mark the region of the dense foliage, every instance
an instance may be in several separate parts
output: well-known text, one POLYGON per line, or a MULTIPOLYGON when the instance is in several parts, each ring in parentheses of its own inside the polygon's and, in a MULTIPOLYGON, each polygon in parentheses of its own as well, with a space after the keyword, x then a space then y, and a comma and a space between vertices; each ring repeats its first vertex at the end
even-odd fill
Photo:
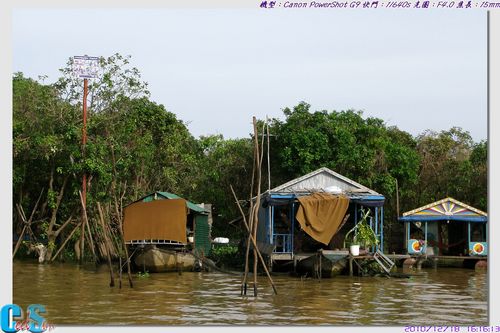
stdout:
MULTIPOLYGON (((69 67, 62 70, 62 76, 55 84, 47 85, 17 73, 13 77, 13 150, 14 233, 18 236, 22 225, 18 205, 28 215, 33 213, 34 233, 38 240, 49 242, 50 254, 59 247, 72 228, 81 218, 80 191, 83 172, 88 175, 87 211, 90 221, 98 219, 97 203, 104 205, 107 222, 115 228, 125 205, 152 191, 169 191, 197 202, 213 203, 214 213, 213 235, 237 237, 242 230, 237 223, 230 224, 239 214, 229 187, 233 186, 239 199, 249 199, 254 145, 251 138, 225 140, 221 135, 203 136, 197 139, 190 134, 184 122, 160 105, 150 100, 146 82, 141 81, 139 70, 129 67, 129 58, 115 55, 101 60, 102 78, 90 85, 88 127, 88 139, 85 156, 82 151, 81 83, 71 77, 69 67)), ((467 132, 455 127, 439 133, 428 131, 416 137, 394 127, 387 127, 382 119, 364 116, 358 110, 312 112, 307 102, 284 110, 284 120, 273 119, 270 124, 271 185, 275 186, 321 167, 327 167, 381 193, 386 196, 386 228, 390 231, 399 226, 396 222, 396 180, 399 186, 401 212, 446 197, 450 196, 487 211, 487 142, 474 143, 467 132)), ((78 242, 78 233, 74 234, 71 243, 78 242)), ((267 179, 264 175, 263 190, 267 189, 267 179)))

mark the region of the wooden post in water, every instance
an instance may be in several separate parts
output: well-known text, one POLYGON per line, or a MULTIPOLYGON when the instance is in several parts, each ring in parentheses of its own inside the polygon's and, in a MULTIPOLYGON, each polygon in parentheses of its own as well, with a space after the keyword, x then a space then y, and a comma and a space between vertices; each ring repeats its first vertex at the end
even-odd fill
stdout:
MULTIPOLYGON (((260 206, 261 186, 262 174, 262 166, 263 156, 264 138, 265 124, 263 124, 262 131, 261 145, 259 151, 259 145, 257 127, 257 121, 254 115, 253 121, 255 140, 255 145, 257 160, 256 166, 257 170, 257 190, 256 203, 254 207, 253 237, 255 241, 257 238, 257 233, 259 220, 258 217, 258 209, 260 206)), ((257 244, 255 244, 254 249, 254 297, 258 296, 257 295, 257 273, 258 263, 257 252, 258 254, 257 244)))
MULTIPOLYGON (((256 121, 256 117, 253 117, 253 122, 255 142, 255 147, 257 159, 256 158, 257 181, 257 195, 254 207, 253 222, 253 238, 256 239, 257 228, 258 224, 258 208, 260 205, 260 196, 261 174, 261 162, 259 150, 258 134, 257 130, 256 121)), ((257 250, 256 246, 253 247, 254 267, 253 277, 254 279, 254 297, 258 296, 257 295, 257 250)))
POLYGON ((108 267, 110 271, 110 287, 114 287, 115 284, 114 279, 114 275, 112 267, 111 258, 111 247, 110 242, 108 238, 106 226, 105 225, 104 216, 99 202, 97 202, 99 217, 101 224, 103 232, 105 247, 107 255, 108 267))
POLYGON ((254 296, 257 296, 257 279, 258 257, 260 254, 257 247, 257 243, 255 241, 257 237, 258 221, 258 208, 260 204, 261 171, 261 167, 263 158, 264 133, 265 127, 262 128, 262 134, 261 147, 259 151, 259 142, 257 130, 257 122, 256 117, 253 117, 254 141, 255 142, 254 149, 254 161, 252 175, 252 181, 250 197, 249 234, 247 241, 247 247, 245 263, 245 271, 242 283, 241 293, 246 295, 248 273, 249 269, 248 265, 249 257, 249 249, 252 239, 254 240, 253 246, 254 262, 254 296), (257 171, 257 194, 255 204, 252 199, 255 171, 257 171))
POLYGON ((319 282, 321 282, 322 274, 322 251, 321 249, 318 253, 319 259, 319 282))
MULTIPOLYGON (((118 215, 119 226, 121 239, 124 252, 126 257, 127 269, 129 284, 131 288, 133 288, 133 284, 132 280, 130 263, 130 259, 128 255, 128 250, 125 241, 123 231, 123 226, 122 217, 118 215)), ((120 267, 120 282, 121 280, 121 265, 120 267)))
POLYGON ((62 251, 67 243, 71 238, 75 232, 80 226, 82 222, 80 222, 73 230, 67 237, 56 253, 50 260, 51 262, 55 260, 57 257, 62 251))
POLYGON ((123 288, 122 287, 122 259, 120 254, 119 259, 119 289, 123 288))
MULTIPOLYGON (((398 181, 396 177, 396 206, 397 218, 399 219, 400 214, 399 195, 399 190, 398 181)), ((408 247, 407 233, 408 223, 405 222, 404 225, 404 249, 405 247, 404 251, 406 251, 408 247)))
POLYGON ((266 118, 266 125, 267 143, 267 167, 268 185, 268 191, 270 191, 271 187, 271 183, 270 164, 270 140, 269 125, 267 115, 266 118))
MULTIPOLYGON (((92 236, 88 222, 88 219, 86 211, 85 200, 81 192, 79 191, 80 198, 83 212, 83 223, 84 227, 86 224, 86 228, 88 235, 89 245, 94 258, 95 263, 97 264, 98 260, 97 256, 96 255, 94 246, 92 236)), ((81 255, 83 259, 83 251, 81 255)), ((82 226, 83 231, 85 232, 85 230, 82 226)))
POLYGON ((351 254, 349 256, 349 275, 352 276, 353 276, 353 258, 351 254))
MULTIPOLYGON (((252 172, 252 176, 250 194, 250 200, 249 217, 248 232, 250 236, 252 234, 253 222, 253 207, 254 207, 252 198, 253 194, 253 190, 255 170, 255 165, 257 157, 254 149, 254 155, 252 172)), ((246 252, 245 257, 245 266, 244 273, 242 281, 241 290, 241 296, 246 295, 247 289, 247 280, 249 269, 248 263, 249 259, 250 241, 250 237, 247 240, 246 252)))
MULTIPOLYGON (((257 248, 257 252, 260 260, 269 279, 275 294, 277 294, 277 290, 272 279, 266 264, 257 246, 256 241, 252 236, 251 240, 253 244, 254 247, 257 248)), ((249 231, 250 230, 245 216, 237 198, 233 188, 231 184, 230 186, 231 190, 235 199, 235 201, 239 209, 243 219, 243 221, 247 231, 249 231)))

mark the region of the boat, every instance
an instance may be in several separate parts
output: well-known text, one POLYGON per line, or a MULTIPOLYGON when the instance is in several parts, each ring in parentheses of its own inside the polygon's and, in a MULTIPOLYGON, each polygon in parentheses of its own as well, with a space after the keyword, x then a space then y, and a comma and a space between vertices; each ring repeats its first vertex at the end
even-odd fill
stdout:
POLYGON ((200 262, 192 252, 188 251, 182 251, 160 248, 155 245, 147 245, 140 249, 138 249, 136 255, 133 257, 134 263, 140 270, 150 272, 163 272, 186 271, 192 271, 200 268, 200 262))
POLYGON ((297 262, 296 271, 301 274, 309 274, 318 277, 319 270, 321 270, 321 277, 333 277, 342 273, 346 267, 348 262, 349 251, 339 250, 321 250, 310 256, 297 262))

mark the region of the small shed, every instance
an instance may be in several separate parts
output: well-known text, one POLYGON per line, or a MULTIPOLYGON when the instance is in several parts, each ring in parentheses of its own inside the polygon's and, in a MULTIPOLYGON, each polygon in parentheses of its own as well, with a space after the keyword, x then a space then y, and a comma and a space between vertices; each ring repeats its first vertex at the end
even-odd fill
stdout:
POLYGON ((405 223, 406 239, 406 245, 408 254, 419 255, 419 254, 453 256, 459 255, 486 256, 488 252, 487 237, 487 213, 452 198, 448 197, 404 213, 398 220, 405 223))
POLYGON ((157 191, 141 198, 125 207, 124 214, 124 221, 123 225, 125 242, 131 245, 143 245, 148 244, 178 246, 186 246, 191 244, 194 250, 205 255, 209 254, 211 247, 209 217, 210 211, 179 196, 173 193, 157 191))
POLYGON ((331 234, 335 235, 342 227, 341 223, 344 215, 349 214, 349 220, 345 227, 351 227, 359 222, 361 208, 370 209, 372 213, 369 223, 380 241, 378 248, 383 249, 383 220, 384 216, 383 207, 386 198, 377 192, 362 185, 325 167, 324 167, 276 187, 264 193, 260 202, 259 211, 258 240, 263 246, 272 249, 271 257, 272 261, 281 260, 293 260, 297 253, 312 252, 325 246, 333 248, 343 247, 340 240, 334 245, 336 235, 331 238, 331 234), (323 217, 331 217, 330 221, 316 226, 310 223, 309 214, 306 207, 308 205, 314 209, 318 208, 322 210, 323 217), (316 233, 321 229, 331 229, 327 237, 323 239, 316 233))

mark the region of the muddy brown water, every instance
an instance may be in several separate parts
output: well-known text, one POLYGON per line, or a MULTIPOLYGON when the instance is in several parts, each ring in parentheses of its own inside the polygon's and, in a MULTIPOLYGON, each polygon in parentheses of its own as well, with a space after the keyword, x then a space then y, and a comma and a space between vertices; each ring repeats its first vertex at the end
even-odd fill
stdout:
POLYGON ((134 275, 134 289, 129 288, 127 280, 123 280, 123 289, 109 287, 109 275, 106 266, 80 266, 73 264, 40 265, 32 262, 16 261, 13 265, 13 302, 25 308, 30 304, 45 304, 47 312, 44 316, 49 323, 56 325, 261 325, 387 325, 395 326, 416 325, 455 325, 464 326, 488 324, 488 295, 487 274, 472 270, 453 268, 425 269, 410 278, 356 277, 340 276, 330 279, 315 280, 283 276, 274 277, 279 295, 273 295, 272 289, 265 277, 259 277, 259 294, 257 298, 240 296, 241 277, 219 273, 156 273, 144 278, 134 275))

